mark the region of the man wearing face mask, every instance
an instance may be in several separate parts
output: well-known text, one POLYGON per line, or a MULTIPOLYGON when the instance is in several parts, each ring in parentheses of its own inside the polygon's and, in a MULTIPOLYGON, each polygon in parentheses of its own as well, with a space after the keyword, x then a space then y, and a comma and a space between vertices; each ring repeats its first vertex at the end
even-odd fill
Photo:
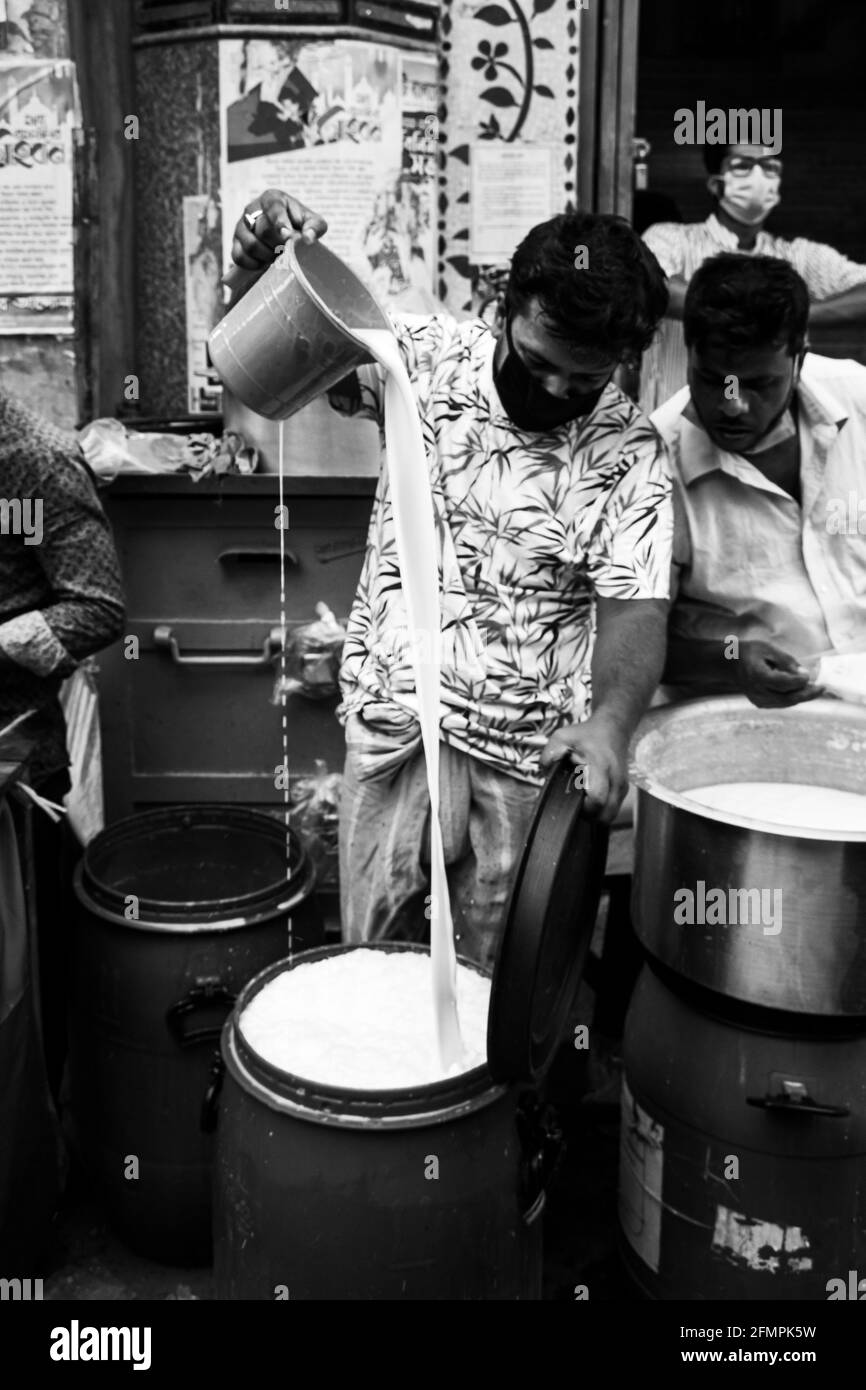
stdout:
MULTIPOLYGON (((584 767, 590 809, 604 821, 612 821, 626 792, 628 741, 659 680, 664 650, 672 520, 663 446, 647 420, 611 381, 618 364, 645 348, 666 306, 665 278, 651 253, 622 218, 567 213, 534 228, 516 250, 496 323, 389 311, 422 419, 438 525, 442 587, 441 821, 458 950, 487 966, 494 961, 512 877, 547 767, 567 755, 584 767)), ((340 677, 347 750, 340 810, 341 909, 344 938, 352 942, 420 935, 430 874, 422 862, 430 807, 418 721, 413 710, 414 679, 403 611, 387 470, 378 483, 361 579, 349 623, 340 677)), ((322 236, 328 224, 284 193, 269 189, 236 226, 232 258, 249 271, 261 270, 291 235, 322 236)), ((328 394, 335 409, 383 424, 384 373, 373 365, 360 368, 328 394)))
POLYGON ((866 321, 866 265, 857 264, 827 245, 802 238, 789 240, 769 234, 763 226, 781 198, 782 161, 771 147, 757 145, 709 146, 704 146, 704 162, 708 172, 707 187, 715 201, 714 212, 702 223, 655 223, 643 235, 668 276, 669 300, 667 315, 642 364, 640 400, 644 409, 651 411, 663 404, 686 381, 686 355, 681 326, 685 293, 691 277, 707 257, 723 252, 773 256, 789 262, 806 282, 810 303, 809 325, 815 328, 835 328, 866 321))
POLYGON ((807 352, 808 292, 804 280, 784 260, 727 253, 705 261, 692 278, 684 303, 684 328, 688 354, 688 385, 651 417, 668 444, 674 471, 675 522, 674 573, 666 680, 690 695, 741 692, 760 707, 790 706, 819 694, 810 657, 866 644, 866 536, 849 516, 848 499, 862 495, 866 446, 866 368, 855 362, 827 358, 807 352))

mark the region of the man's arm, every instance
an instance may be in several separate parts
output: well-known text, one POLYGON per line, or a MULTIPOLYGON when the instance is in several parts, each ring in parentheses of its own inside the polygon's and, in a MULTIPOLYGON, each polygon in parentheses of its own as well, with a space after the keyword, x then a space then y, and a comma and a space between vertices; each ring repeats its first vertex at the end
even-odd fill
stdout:
POLYGON ((784 708, 813 699, 822 694, 822 689, 814 684, 810 672, 793 656, 770 642, 755 639, 739 640, 733 634, 719 639, 688 638, 672 633, 669 640, 664 683, 680 687, 690 695, 744 694, 758 708, 784 708))
POLYGON ((589 807, 606 823, 613 820, 627 790, 628 744, 660 681, 664 664, 668 602, 660 599, 617 599, 598 596, 597 601, 597 631, 592 663, 593 713, 585 722, 563 728, 553 735, 541 756, 541 766, 547 767, 568 753, 576 763, 586 768, 585 783, 589 807))
POLYGON ((842 292, 811 304, 809 315, 809 326, 815 328, 826 328, 841 327, 866 322, 866 283, 854 286, 842 292))
POLYGON ((656 599, 617 599, 597 596, 597 632, 592 664, 593 700, 593 716, 602 715, 618 727, 628 744, 659 683, 664 665, 668 601, 656 599))
POLYGON ((0 665, 19 666, 40 677, 67 677, 84 658, 108 646, 121 635, 124 621, 124 604, 117 556, 111 531, 90 477, 83 464, 55 453, 44 460, 40 485, 44 529, 39 543, 32 546, 33 557, 42 570, 52 593, 52 601, 41 608, 30 609, 0 623, 0 665))

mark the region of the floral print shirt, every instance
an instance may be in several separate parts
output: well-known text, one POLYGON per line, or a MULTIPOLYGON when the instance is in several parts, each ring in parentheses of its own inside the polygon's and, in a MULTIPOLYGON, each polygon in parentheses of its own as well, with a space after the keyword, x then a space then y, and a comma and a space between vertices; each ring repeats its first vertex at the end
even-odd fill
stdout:
MULTIPOLYGON (((438 527, 442 615, 441 737, 445 742, 528 782, 542 783, 537 757, 557 728, 587 718, 591 708, 591 661, 595 631, 595 594, 621 599, 668 598, 672 527, 669 477, 663 443, 646 417, 618 388, 609 384, 592 413, 545 433, 523 432, 506 416, 493 382, 494 335, 481 320, 459 322, 447 314, 421 315, 389 312, 416 397, 424 435, 438 527)), ((356 713, 398 733, 417 725, 410 639, 396 548, 387 470, 383 462, 372 514, 363 568, 348 627, 341 672, 342 701, 336 713, 343 723, 356 713)), ((372 365, 358 368, 359 393, 353 398, 342 386, 329 394, 335 409, 377 421, 384 437, 384 371, 372 365)))
POLYGON ((63 433, 12 396, 0 391, 0 729, 26 711, 34 711, 19 730, 37 743, 27 774, 35 787, 68 765, 63 714, 57 697, 61 685, 83 659, 112 643, 122 633, 124 606, 118 561, 110 528, 76 438, 63 433))

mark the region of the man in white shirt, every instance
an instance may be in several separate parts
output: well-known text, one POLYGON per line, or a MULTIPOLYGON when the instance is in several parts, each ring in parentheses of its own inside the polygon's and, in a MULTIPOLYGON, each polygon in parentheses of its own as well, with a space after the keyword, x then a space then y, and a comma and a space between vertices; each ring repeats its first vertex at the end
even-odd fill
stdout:
POLYGON ((857 264, 828 245, 803 238, 788 240, 764 231, 765 222, 781 199, 782 160, 769 147, 754 145, 712 146, 705 146, 704 161, 708 171, 707 186, 716 203, 710 216, 701 223, 660 222, 647 228, 644 237, 668 277, 669 299, 667 314, 642 362, 640 399, 643 409, 653 411, 684 385, 686 377, 686 353, 681 324, 686 289, 693 274, 707 258, 724 251, 775 257, 788 261, 806 282, 810 302, 809 325, 814 328, 831 328, 866 322, 866 265, 857 264))
POLYGON ((854 362, 824 358, 807 352, 808 289, 791 265, 776 258, 725 254, 708 259, 693 276, 685 299, 684 330, 688 353, 688 384, 651 417, 667 444, 674 474, 675 533, 673 589, 678 593, 670 617, 666 681, 691 695, 741 690, 760 707, 790 705, 817 695, 806 664, 814 655, 866 643, 866 514, 856 503, 866 487, 866 368, 854 362))

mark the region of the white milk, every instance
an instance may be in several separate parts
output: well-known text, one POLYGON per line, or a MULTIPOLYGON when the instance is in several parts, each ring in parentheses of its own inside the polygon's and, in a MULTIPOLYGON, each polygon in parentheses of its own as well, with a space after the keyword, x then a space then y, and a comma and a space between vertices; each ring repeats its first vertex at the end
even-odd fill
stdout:
POLYGON ((411 634, 416 689, 431 804, 431 975, 437 1034, 442 1064, 446 1071, 460 1063, 462 1048, 456 1001, 456 955, 439 816, 440 634, 441 618, 434 509, 426 453, 415 400, 396 337, 387 329, 352 329, 386 371, 385 431, 387 463, 398 557, 411 634), (421 659, 421 653, 430 653, 430 659, 421 659))
POLYGON ((715 784, 689 789, 681 794, 686 798, 723 813, 731 813, 784 826, 833 832, 843 835, 852 831, 866 831, 866 795, 809 784, 758 782, 738 782, 725 784, 715 784))
POLYGON ((362 948, 287 970, 270 981, 243 1012, 239 1026, 244 1037, 260 1056, 280 1069, 322 1084, 361 1090, 396 1089, 428 1084, 471 1069, 486 1062, 486 1032, 491 980, 460 964, 455 975, 465 1049, 458 1065, 444 1068, 439 1057, 431 989, 430 956, 410 951, 388 952, 362 948))

